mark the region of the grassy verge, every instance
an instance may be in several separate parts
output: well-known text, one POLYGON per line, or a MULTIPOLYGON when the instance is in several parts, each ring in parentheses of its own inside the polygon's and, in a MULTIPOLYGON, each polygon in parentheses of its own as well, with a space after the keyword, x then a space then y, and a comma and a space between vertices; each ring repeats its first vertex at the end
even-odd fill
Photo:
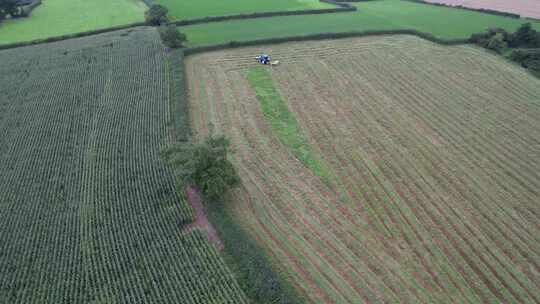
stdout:
POLYGON ((0 44, 4 44, 25 41, 40 39, 112 27, 137 22, 144 21, 144 13, 146 6, 142 1, 134 0, 117 0, 113 1, 103 0, 83 1, 85 0, 46 0, 32 11, 31 16, 27 18, 21 18, 13 20, 6 20, 0 24, 0 44))
POLYGON ((290 112, 287 105, 283 100, 275 88, 269 70, 262 67, 256 67, 248 71, 247 77, 261 104, 262 111, 266 119, 270 122, 272 129, 283 144, 290 149, 297 158, 326 182, 331 181, 331 175, 329 170, 325 168, 319 159, 312 150, 306 139, 303 136, 299 125, 293 113, 290 112))
MULTIPOLYGON (((432 34, 440 38, 451 39, 468 38, 471 34, 483 31, 490 27, 496 26, 512 31, 527 20, 485 14, 478 12, 439 6, 434 6, 398 0, 381 0, 356 3, 352 4, 358 8, 356 12, 333 14, 290 16, 283 16, 268 18, 229 21, 216 23, 202 24, 182 27, 181 31, 188 35, 188 46, 197 46, 224 43, 231 41, 243 41, 270 38, 312 34, 326 32, 342 32, 376 30, 413 29, 432 34)), ((540 30, 540 22, 534 22, 534 27, 540 30)))

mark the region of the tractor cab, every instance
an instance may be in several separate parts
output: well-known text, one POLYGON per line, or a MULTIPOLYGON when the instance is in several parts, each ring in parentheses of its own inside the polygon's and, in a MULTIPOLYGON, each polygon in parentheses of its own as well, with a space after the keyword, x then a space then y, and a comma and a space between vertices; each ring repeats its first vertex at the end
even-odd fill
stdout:
POLYGON ((269 55, 265 54, 262 54, 256 57, 256 58, 258 62, 265 65, 270 63, 271 60, 269 55))

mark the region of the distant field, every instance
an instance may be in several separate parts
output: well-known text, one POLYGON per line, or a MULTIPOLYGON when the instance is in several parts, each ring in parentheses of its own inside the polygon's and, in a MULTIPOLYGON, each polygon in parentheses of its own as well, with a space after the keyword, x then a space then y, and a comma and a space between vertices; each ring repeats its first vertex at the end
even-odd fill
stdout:
POLYGON ((270 45, 194 55, 186 59, 192 125, 199 138, 208 133, 210 127, 229 136, 236 151, 233 160, 242 178, 242 186, 231 197, 230 211, 270 254, 277 266, 291 278, 294 285, 313 303, 540 303, 540 189, 540 81, 516 66, 479 48, 468 46, 443 47, 412 36, 387 36, 352 39, 270 45), (263 70, 252 59, 263 49, 282 62, 280 66, 263 70))
POLYGON ((247 0, 227 0, 223 1, 201 0, 157 0, 156 2, 164 5, 168 7, 172 16, 176 19, 184 19, 197 18, 209 16, 217 16, 256 12, 271 11, 298 10, 320 8, 329 8, 336 7, 325 3, 322 3, 317 0, 261 0, 257 1, 247 0))
POLYGON ((245 303, 245 297, 221 258, 200 231, 182 233, 182 227, 193 220, 193 211, 176 191, 177 187, 171 171, 160 158, 161 149, 175 140, 176 134, 172 117, 175 105, 169 98, 170 63, 154 27, 134 29, 44 45, 0 51, 0 231, 0 303, 245 303))
POLYGON ((0 44, 32 40, 104 28, 126 24, 140 21, 144 21, 144 12, 147 8, 143 2, 138 0, 43 0, 42 4, 33 10, 30 17, 4 21, 0 25, 0 44))
POLYGON ((521 15, 522 16, 535 18, 540 19, 540 1, 536 0, 510 0, 512 1, 504 0, 427 0, 427 2, 438 3, 442 3, 450 5, 460 5, 465 7, 481 9, 489 9, 504 12, 509 12, 521 15))
MULTIPOLYGON (((335 32, 396 29, 414 29, 433 34, 442 38, 467 38, 473 33, 481 32, 490 27, 497 26, 513 31, 521 24, 527 21, 444 7, 440 7, 397 0, 380 0, 354 4, 359 8, 357 12, 317 15, 289 16, 222 22, 181 27, 181 31, 187 33, 189 46, 205 45, 233 41, 241 41, 275 37, 280 37, 328 32, 335 32)), ((540 30, 540 22, 535 22, 534 27, 540 30)))

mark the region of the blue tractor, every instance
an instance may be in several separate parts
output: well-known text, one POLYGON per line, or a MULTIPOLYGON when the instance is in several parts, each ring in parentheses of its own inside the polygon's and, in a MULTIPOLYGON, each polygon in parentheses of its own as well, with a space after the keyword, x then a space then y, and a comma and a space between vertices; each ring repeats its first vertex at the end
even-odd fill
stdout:
POLYGON ((270 64, 271 60, 269 55, 265 54, 263 54, 258 56, 257 55, 256 59, 258 62, 265 65, 270 64))

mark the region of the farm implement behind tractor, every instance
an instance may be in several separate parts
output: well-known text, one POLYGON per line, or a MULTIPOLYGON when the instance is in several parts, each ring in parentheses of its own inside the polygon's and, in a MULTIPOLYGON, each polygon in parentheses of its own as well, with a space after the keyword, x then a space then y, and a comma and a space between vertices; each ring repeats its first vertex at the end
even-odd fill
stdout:
POLYGON ((279 61, 272 61, 269 55, 265 54, 261 54, 261 55, 255 57, 256 60, 260 63, 264 65, 268 65, 268 64, 273 66, 278 65, 279 65, 279 61))

